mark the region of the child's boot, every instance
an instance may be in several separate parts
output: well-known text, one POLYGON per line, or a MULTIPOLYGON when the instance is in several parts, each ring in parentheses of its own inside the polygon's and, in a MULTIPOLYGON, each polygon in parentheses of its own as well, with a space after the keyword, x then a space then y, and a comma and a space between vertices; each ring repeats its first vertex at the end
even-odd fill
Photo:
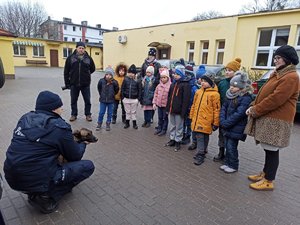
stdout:
POLYGON ((175 146, 174 151, 176 152, 180 150, 181 148, 181 143, 179 142, 175 142, 175 146))
POLYGON ((125 124, 126 124, 126 115, 122 115, 122 123, 125 124))
POLYGON ((100 122, 97 123, 96 131, 99 131, 102 127, 102 123, 100 122))
POLYGON ((110 123, 108 121, 106 124, 106 131, 110 131, 111 130, 110 125, 110 123))
POLYGON ((196 142, 192 142, 192 143, 188 148, 188 150, 195 150, 197 147, 197 143, 196 142))
POLYGON ((134 129, 138 129, 137 123, 136 120, 133 120, 133 127, 134 129))
POLYGON ((116 124, 116 120, 117 118, 118 117, 114 116, 112 118, 112 124, 116 124))
POLYGON ((250 187, 251 188, 255 190, 266 191, 271 191, 275 188, 274 187, 273 181, 269 181, 264 178, 263 179, 255 183, 253 183, 249 185, 250 187))
POLYGON ((220 147, 219 149, 219 153, 215 156, 214 155, 213 161, 218 162, 223 161, 225 157, 225 153, 224 155, 225 151, 225 148, 224 147, 220 147))
POLYGON ((253 175, 249 175, 248 178, 250 181, 256 182, 261 180, 265 177, 265 173, 263 172, 258 173, 260 174, 253 175))
POLYGON ((126 122, 124 128, 125 129, 129 128, 130 124, 129 125, 129 120, 126 120, 126 122))

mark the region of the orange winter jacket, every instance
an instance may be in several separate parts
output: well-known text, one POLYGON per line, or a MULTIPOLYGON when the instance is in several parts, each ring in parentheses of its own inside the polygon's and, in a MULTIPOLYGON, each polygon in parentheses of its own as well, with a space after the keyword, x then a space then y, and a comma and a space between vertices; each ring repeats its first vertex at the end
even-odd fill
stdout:
POLYGON ((215 85, 214 87, 210 88, 205 88, 207 89, 201 88, 196 91, 193 102, 190 112, 190 119, 192 119, 192 123, 191 128, 193 131, 198 132, 209 134, 213 133, 212 132, 212 125, 219 126, 220 104, 220 95, 219 95, 217 86, 215 85))

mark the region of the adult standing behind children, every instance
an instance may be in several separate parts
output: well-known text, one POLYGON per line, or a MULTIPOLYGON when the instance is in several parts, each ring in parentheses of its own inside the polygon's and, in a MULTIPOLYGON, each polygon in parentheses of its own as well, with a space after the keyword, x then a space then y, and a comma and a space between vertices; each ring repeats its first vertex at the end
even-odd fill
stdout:
POLYGON ((253 104, 245 113, 250 117, 245 131, 249 135, 254 137, 255 141, 261 145, 265 152, 265 162, 263 170, 260 174, 248 176, 248 179, 255 182, 249 185, 250 187, 256 190, 273 190, 274 187, 273 180, 275 180, 276 174, 279 164, 279 151, 289 145, 290 136, 292 131, 293 123, 296 111, 296 106, 298 98, 300 86, 299 83, 299 77, 296 71, 296 66, 299 62, 299 58, 296 51, 292 46, 286 45, 280 47, 275 51, 273 60, 275 65, 275 69, 266 83, 260 90, 253 104))
POLYGON ((166 146, 171 146, 171 147, 175 146, 174 151, 177 152, 181 147, 181 143, 183 136, 183 131, 184 119, 188 112, 190 96, 191 94, 191 88, 189 82, 189 80, 185 80, 185 67, 182 65, 177 65, 175 68, 174 81, 171 86, 169 91, 167 107, 167 112, 169 116, 170 124, 170 139, 166 146))
POLYGON ((207 72, 201 78, 201 88, 196 92, 190 112, 190 117, 192 121, 191 127, 193 132, 195 132, 195 136, 197 140, 197 152, 194 157, 194 164, 198 166, 202 164, 204 161, 209 141, 209 135, 214 131, 218 129, 219 125, 220 103, 220 96, 218 92, 218 89, 214 82, 215 74, 207 72))
POLYGON ((115 96, 115 100, 114 104, 112 120, 112 124, 115 124, 116 122, 119 103, 121 104, 122 114, 122 121, 125 125, 126 121, 126 114, 123 102, 121 100, 121 88, 125 77, 127 73, 127 67, 125 64, 121 63, 116 67, 115 72, 115 74, 114 78, 118 83, 119 87, 119 91, 118 92, 115 96))
POLYGON ((118 92, 119 90, 119 86, 117 81, 113 78, 114 74, 114 70, 110 67, 105 68, 105 73, 104 77, 99 80, 97 88, 98 88, 100 106, 99 111, 98 121, 97 125, 96 130, 100 130, 102 127, 103 120, 106 110, 107 110, 106 131, 110 131, 110 125, 111 123, 114 104, 115 96, 118 92))
POLYGON ((85 44, 82 42, 77 42, 76 46, 76 50, 68 57, 65 63, 64 72, 64 80, 66 88, 70 89, 71 103, 71 116, 69 120, 71 122, 76 120, 78 115, 78 110, 77 103, 80 91, 82 95, 85 103, 84 111, 87 121, 92 121, 91 112, 91 94, 90 89, 91 79, 91 75, 95 70, 95 65, 93 60, 88 54, 85 50, 85 44))
POLYGON ((154 110, 158 109, 158 124, 157 128, 154 133, 155 135, 162 136, 166 134, 168 126, 168 115, 166 111, 166 108, 168 99, 168 95, 171 84, 171 81, 168 68, 161 68, 160 71, 160 82, 156 88, 155 91, 153 101, 153 108, 154 110))
POLYGON ((130 120, 132 120, 134 129, 138 129, 136 118, 138 103, 140 101, 141 95, 141 84, 136 79, 136 75, 137 71, 136 70, 136 66, 133 64, 129 67, 127 75, 124 80, 121 89, 121 95, 122 101, 124 105, 126 113, 126 122, 124 128, 125 129, 129 128, 130 124, 130 120))
POLYGON ((247 74, 238 70, 233 77, 230 82, 230 87, 226 93, 226 99, 223 104, 221 109, 220 118, 220 127, 223 131, 224 138, 225 144, 225 159, 224 164, 219 168, 226 173, 233 173, 237 171, 239 167, 238 146, 239 140, 244 141, 246 140, 246 134, 244 134, 244 130, 246 126, 247 122, 247 116, 245 112, 248 108, 252 100, 252 89, 251 82, 248 78, 247 74))
POLYGON ((94 164, 89 160, 81 160, 85 152, 86 147, 86 143, 78 143, 74 141, 71 126, 63 120, 61 116, 63 111, 61 98, 56 94, 49 91, 41 91, 36 100, 35 110, 25 114, 20 119, 13 133, 13 137, 6 153, 6 159, 4 163, 4 171, 6 180, 12 189, 28 194, 28 202, 43 213, 50 213, 56 210, 58 206, 58 201, 74 187, 87 178, 94 172, 94 164), (60 165, 58 160, 60 154, 69 162, 60 165))
MULTIPOLYGON (((225 79, 221 80, 218 85, 218 89, 220 94, 221 103, 221 107, 224 102, 226 98, 226 93, 227 91, 230 87, 230 81, 234 75, 234 73, 240 69, 241 65, 241 60, 240 58, 236 58, 232 61, 231 61, 226 65, 225 70, 225 79)), ((219 152, 218 154, 214 156, 213 161, 217 162, 225 160, 224 159, 225 155, 225 151, 224 134, 222 133, 222 129, 219 129, 219 134, 218 138, 219 138, 218 142, 219 148, 219 152)))
POLYGON ((150 48, 148 53, 148 57, 145 60, 141 67, 141 71, 140 74, 141 78, 144 78, 146 75, 146 71, 149 66, 153 66, 154 67, 154 71, 153 75, 155 78, 154 86, 156 87, 159 84, 160 80, 159 68, 161 68, 161 67, 160 63, 156 61, 157 50, 154 48, 150 48))

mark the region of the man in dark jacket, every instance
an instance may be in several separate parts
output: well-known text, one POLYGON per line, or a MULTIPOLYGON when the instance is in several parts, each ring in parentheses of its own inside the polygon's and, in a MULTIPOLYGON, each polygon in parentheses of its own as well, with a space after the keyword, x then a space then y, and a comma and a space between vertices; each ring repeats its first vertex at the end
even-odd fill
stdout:
POLYGON ((90 91, 91 75, 95 70, 95 65, 93 60, 88 54, 85 50, 85 44, 82 42, 78 42, 76 45, 76 49, 73 54, 68 57, 65 63, 64 72, 64 80, 66 88, 70 89, 71 101, 71 116, 69 120, 72 122, 76 120, 78 114, 77 103, 80 91, 83 97, 85 105, 85 109, 84 109, 87 122, 88 121, 92 121, 91 114, 91 96, 90 91))
POLYGON ((42 91, 37 97, 35 110, 25 114, 20 118, 14 131, 11 143, 6 153, 6 159, 4 163, 4 169, 5 177, 9 185, 12 189, 26 193, 30 204, 44 213, 50 213, 56 210, 58 206, 58 201, 64 195, 72 190, 72 188, 91 175, 94 170, 94 164, 89 160, 81 160, 86 148, 86 143, 78 143, 74 141, 72 133, 71 126, 61 118, 63 104, 59 96, 49 91, 42 91), (63 164, 59 163, 58 158, 61 154, 68 162, 63 164))
POLYGON ((159 62, 157 62, 156 57, 157 52, 155 48, 150 48, 149 53, 148 51, 148 56, 145 60, 141 68, 140 77, 143 78, 146 76, 146 71, 149 65, 154 67, 154 74, 153 74, 155 78, 154 86, 156 87, 159 84, 160 80, 160 76, 159 69, 161 66, 159 62))

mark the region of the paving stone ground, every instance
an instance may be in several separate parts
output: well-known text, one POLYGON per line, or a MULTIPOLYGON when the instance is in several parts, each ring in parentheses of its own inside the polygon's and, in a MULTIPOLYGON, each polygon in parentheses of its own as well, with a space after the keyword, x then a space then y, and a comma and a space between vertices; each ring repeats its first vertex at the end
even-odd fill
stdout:
MULTIPOLYGON (((96 86, 99 79, 102 75, 99 71, 93 75, 92 87, 92 111, 93 122, 86 122, 83 113, 83 99, 79 99, 79 119, 72 123, 72 129, 86 127, 94 130, 96 135, 99 139, 98 143, 88 145, 84 158, 93 160, 96 168, 94 173, 91 177, 74 188, 72 192, 63 198, 57 211, 48 215, 41 214, 33 209, 27 202, 27 197, 23 194, 13 191, 5 182, 3 196, 0 202, 0 207, 7 225, 33 225, 37 224, 46 225, 80 225, 84 224, 91 225, 97 224, 106 225, 206 225, 254 225, 258 224, 277 225, 300 224, 300 153, 299 149, 300 141, 300 122, 296 120, 291 141, 291 145, 280 153, 280 165, 275 185, 275 190, 271 192, 260 192, 249 189, 247 175, 262 170, 264 155, 260 147, 255 145, 251 137, 239 145, 240 161, 240 170, 234 174, 226 174, 218 169, 221 164, 212 161, 213 156, 217 153, 217 132, 210 136, 209 152, 205 163, 198 167, 193 164, 193 151, 188 151, 187 146, 183 146, 182 150, 176 153, 173 149, 164 147, 169 137, 158 137, 153 134, 157 116, 151 128, 142 128, 142 109, 138 111, 139 130, 135 130, 131 127, 125 130, 120 121, 120 116, 110 132, 95 130, 99 104, 96 86)), ((70 114, 70 99, 68 91, 62 91, 63 79, 61 68, 21 68, 16 68, 16 80, 7 80, 5 85, 0 91, 0 165, 2 169, 5 156, 5 152, 10 142, 13 130, 19 117, 34 108, 36 96, 42 90, 50 90, 60 94, 63 100, 65 112, 63 116, 67 121, 70 114)))

